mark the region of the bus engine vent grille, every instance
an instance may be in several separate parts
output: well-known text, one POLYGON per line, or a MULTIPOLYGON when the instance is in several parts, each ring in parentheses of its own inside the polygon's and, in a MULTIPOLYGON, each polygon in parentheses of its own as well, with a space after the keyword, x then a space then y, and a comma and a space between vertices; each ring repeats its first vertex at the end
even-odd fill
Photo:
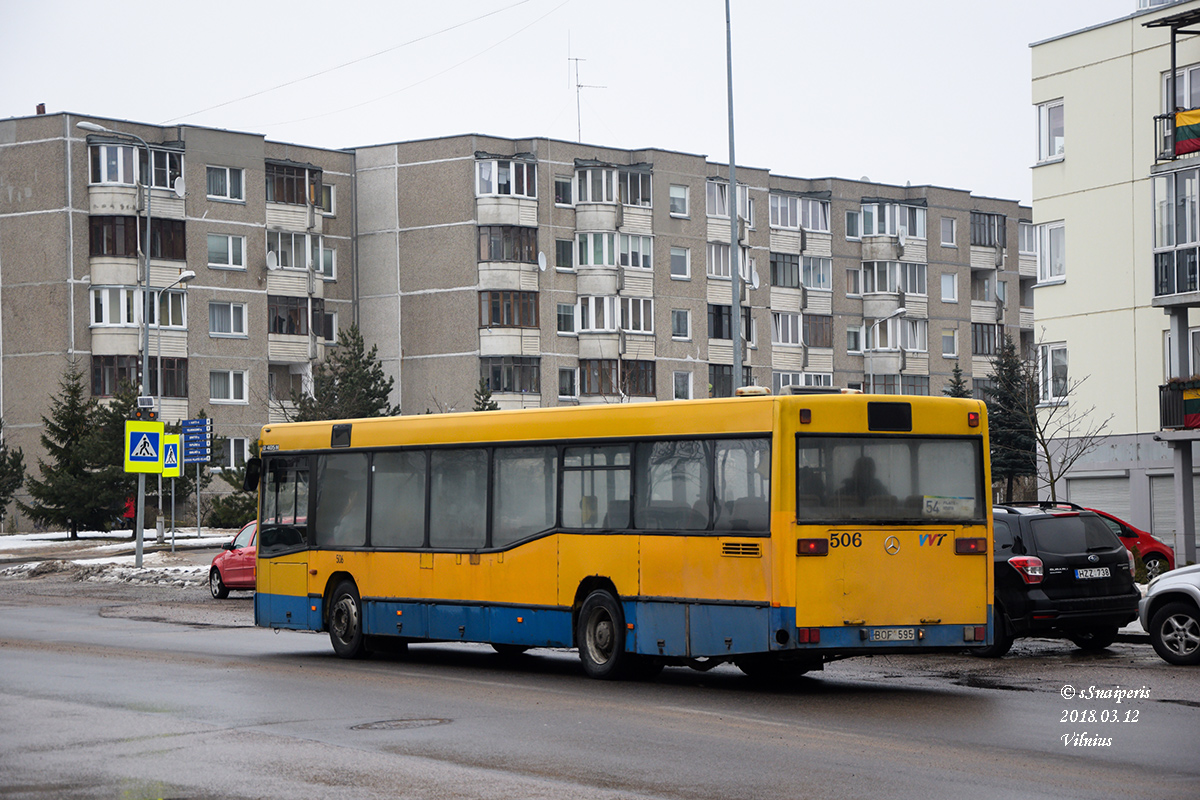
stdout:
POLYGON ((722 555, 729 557, 738 557, 761 558, 761 544, 751 542, 724 542, 722 545, 722 555))

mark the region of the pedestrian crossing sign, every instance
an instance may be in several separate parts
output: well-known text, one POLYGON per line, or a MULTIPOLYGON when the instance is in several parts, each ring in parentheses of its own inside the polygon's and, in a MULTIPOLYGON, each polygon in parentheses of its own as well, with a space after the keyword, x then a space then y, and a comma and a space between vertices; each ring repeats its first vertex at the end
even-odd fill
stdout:
POLYGON ((164 442, 163 449, 163 467, 162 474, 163 478, 177 478, 181 476, 180 461, 180 436, 176 434, 165 434, 163 438, 164 442))
POLYGON ((163 468, 164 425, 160 422, 140 422, 126 420, 125 425, 124 448, 124 471, 128 473, 161 473, 163 468))

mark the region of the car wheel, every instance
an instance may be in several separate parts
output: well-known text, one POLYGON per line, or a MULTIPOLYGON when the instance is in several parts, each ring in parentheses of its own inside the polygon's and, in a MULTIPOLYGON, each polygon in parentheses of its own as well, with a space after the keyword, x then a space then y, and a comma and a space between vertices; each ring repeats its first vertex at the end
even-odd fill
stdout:
POLYGON ((582 605, 578 618, 576 636, 581 660, 585 671, 589 677, 608 680, 623 677, 626 654, 624 649, 625 639, 625 626, 622 609, 616 598, 606 590, 596 590, 589 594, 582 605))
POLYGON ((996 606, 996 621, 993 640, 993 644, 980 648, 972 648, 968 651, 973 655, 982 658, 999 658, 1005 655, 1011 648, 1015 638, 1000 607, 996 606))
POLYGON ((1161 658, 1174 665, 1193 665, 1200 664, 1200 613, 1195 606, 1181 602, 1174 602, 1166 605, 1156 612, 1151 620, 1149 633, 1152 645, 1161 658))
POLYGON ((1118 626, 1102 626, 1093 628, 1079 629, 1068 632, 1068 638, 1078 647, 1085 650, 1097 650, 1106 648, 1115 642, 1119 631, 1118 626))
POLYGON ((213 567, 210 571, 209 580, 210 591, 214 599, 224 599, 228 597, 229 593, 229 588, 225 585, 217 568, 213 567))
POLYGON ((1147 577, 1150 580, 1168 571, 1168 563, 1166 559, 1159 555, 1152 555, 1145 558, 1143 561, 1147 577))
POLYGON ((341 658, 355 659, 364 657, 367 653, 362 623, 362 610, 360 597, 355 584, 350 581, 342 581, 333 592, 329 615, 328 626, 331 643, 336 654, 341 658))

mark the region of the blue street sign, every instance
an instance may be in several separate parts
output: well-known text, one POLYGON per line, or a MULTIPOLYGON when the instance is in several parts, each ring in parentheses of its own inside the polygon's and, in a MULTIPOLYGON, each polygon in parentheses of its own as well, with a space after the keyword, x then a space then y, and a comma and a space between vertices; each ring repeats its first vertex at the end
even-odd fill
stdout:
POLYGON ((184 419, 181 424, 182 432, 181 440, 183 460, 183 464, 202 463, 208 463, 210 459, 210 437, 212 430, 212 420, 208 418, 184 419))

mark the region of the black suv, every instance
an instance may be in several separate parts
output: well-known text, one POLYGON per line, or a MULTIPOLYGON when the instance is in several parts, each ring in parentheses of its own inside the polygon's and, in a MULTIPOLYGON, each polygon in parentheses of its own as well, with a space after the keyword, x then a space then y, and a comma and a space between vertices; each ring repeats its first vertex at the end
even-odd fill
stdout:
POLYGON ((996 505, 994 509, 995 634, 992 646, 971 651, 978 656, 999 657, 1008 652, 1016 636, 1064 636, 1083 649, 1101 649, 1113 643, 1120 628, 1136 618, 1140 594, 1132 579, 1132 556, 1113 532, 1093 511, 996 505))

